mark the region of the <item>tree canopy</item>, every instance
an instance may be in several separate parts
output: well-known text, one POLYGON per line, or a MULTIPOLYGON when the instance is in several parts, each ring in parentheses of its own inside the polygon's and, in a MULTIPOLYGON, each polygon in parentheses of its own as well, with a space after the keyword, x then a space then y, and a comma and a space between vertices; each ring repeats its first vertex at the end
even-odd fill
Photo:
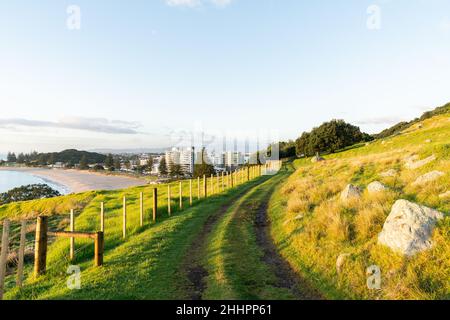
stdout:
POLYGON ((13 202, 22 201, 55 197, 61 195, 60 193, 52 188, 45 184, 34 184, 32 185, 22 186, 8 191, 4 193, 0 193, 0 205, 1 205, 13 202))
POLYGON ((330 152, 334 152, 362 141, 369 141, 373 139, 370 135, 361 132, 359 127, 349 124, 342 120, 331 120, 333 121, 323 123, 321 126, 315 128, 310 132, 304 132, 296 141, 296 149, 297 155, 311 156, 317 153, 330 152))

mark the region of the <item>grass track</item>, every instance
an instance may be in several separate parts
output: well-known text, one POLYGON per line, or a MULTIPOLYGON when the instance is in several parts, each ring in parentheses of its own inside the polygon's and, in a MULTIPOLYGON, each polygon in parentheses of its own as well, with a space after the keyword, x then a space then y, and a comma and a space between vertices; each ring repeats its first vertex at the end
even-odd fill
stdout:
POLYGON ((206 281, 206 289, 203 295, 203 299, 298 299, 306 296, 298 293, 306 288, 295 288, 297 284, 284 285, 280 283, 280 278, 270 261, 267 257, 267 253, 261 245, 261 240, 257 233, 257 223, 258 213, 270 197, 274 188, 283 183, 292 172, 290 168, 285 168, 278 175, 270 177, 263 183, 256 187, 244 196, 231 207, 213 229, 207 243, 204 261, 204 266, 208 273, 206 281))

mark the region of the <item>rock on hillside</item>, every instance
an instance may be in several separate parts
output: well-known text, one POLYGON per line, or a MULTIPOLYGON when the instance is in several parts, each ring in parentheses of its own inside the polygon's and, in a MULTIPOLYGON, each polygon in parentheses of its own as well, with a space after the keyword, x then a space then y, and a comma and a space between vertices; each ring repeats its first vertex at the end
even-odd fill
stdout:
POLYGON ((435 160, 436 160, 436 156, 434 155, 431 156, 426 158, 422 160, 415 161, 410 159, 406 161, 406 165, 405 163, 406 168, 411 169, 417 169, 424 166, 429 163, 435 160))
POLYGON ((353 198, 360 198, 361 194, 361 190, 357 187, 351 184, 350 184, 345 187, 341 194, 341 200, 345 201, 350 199, 353 198))
POLYGON ((413 186, 423 185, 423 184, 434 181, 443 176, 444 176, 444 173, 439 171, 433 171, 420 176, 419 176, 413 184, 413 186))
POLYGON ((388 190, 388 186, 387 188, 385 185, 378 181, 375 181, 371 183, 367 186, 367 189, 370 194, 374 194, 380 192, 382 192, 388 190))
POLYGON ((397 171, 393 169, 391 169, 389 170, 384 172, 380 174, 383 177, 395 177, 397 175, 397 171))
POLYGON ((311 162, 314 163, 324 161, 325 159, 319 156, 314 156, 313 158, 312 156, 311 162))
POLYGON ((450 198, 450 191, 448 191, 439 195, 439 198, 444 199, 450 198))
POLYGON ((386 220, 382 231, 378 237, 378 243, 385 245, 392 249, 405 255, 410 256, 427 249, 431 248, 432 244, 430 239, 437 220, 444 218, 444 214, 436 210, 404 200, 397 200, 393 206, 389 215, 386 220))

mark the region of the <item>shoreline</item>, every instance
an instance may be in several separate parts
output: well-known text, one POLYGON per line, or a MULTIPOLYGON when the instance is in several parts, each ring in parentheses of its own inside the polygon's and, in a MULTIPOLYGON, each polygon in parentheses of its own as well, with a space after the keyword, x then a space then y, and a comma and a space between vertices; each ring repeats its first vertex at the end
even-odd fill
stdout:
POLYGON ((13 171, 26 173, 42 179, 51 183, 62 187, 68 193, 66 194, 98 190, 112 190, 123 189, 131 187, 146 185, 147 181, 144 179, 113 175, 107 175, 95 172, 83 171, 72 169, 55 169, 19 167, 0 167, 0 171, 13 171))

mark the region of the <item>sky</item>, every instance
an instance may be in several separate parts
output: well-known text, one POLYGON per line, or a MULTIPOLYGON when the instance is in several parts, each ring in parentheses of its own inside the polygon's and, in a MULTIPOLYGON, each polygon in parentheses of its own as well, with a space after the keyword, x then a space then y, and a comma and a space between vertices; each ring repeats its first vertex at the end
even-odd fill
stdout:
POLYGON ((216 137, 257 140, 295 139, 303 132, 334 118, 343 119, 361 127, 365 132, 374 133, 402 120, 409 120, 428 110, 450 101, 450 2, 446 0, 308 0, 108 0, 17 0, 0 2, 0 152, 57 151, 69 148, 99 149, 161 148, 184 143, 202 131, 212 141, 216 137))

